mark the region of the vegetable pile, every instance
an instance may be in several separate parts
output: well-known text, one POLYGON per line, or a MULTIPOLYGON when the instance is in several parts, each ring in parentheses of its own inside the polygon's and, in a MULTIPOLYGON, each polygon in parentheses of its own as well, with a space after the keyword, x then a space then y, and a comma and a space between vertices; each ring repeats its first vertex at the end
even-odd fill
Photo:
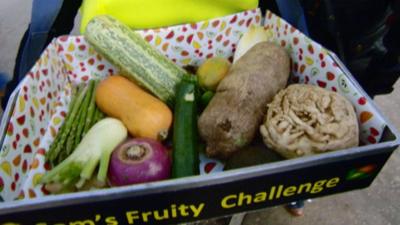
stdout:
MULTIPOLYGON (((205 152, 208 156, 226 160, 232 169, 252 163, 240 163, 246 159, 260 163, 274 161, 281 158, 260 152, 267 146, 285 157, 293 157, 283 154, 281 150, 295 146, 308 147, 296 137, 322 137, 342 134, 325 132, 329 127, 353 129, 349 133, 356 129, 357 121, 353 115, 345 118, 347 126, 342 126, 340 115, 335 114, 328 118, 324 113, 337 110, 335 103, 340 97, 332 97, 326 108, 323 99, 321 105, 318 99, 304 99, 304 103, 284 100, 290 91, 284 92, 290 72, 290 58, 283 48, 269 41, 269 33, 261 27, 253 27, 240 39, 233 63, 224 58, 214 57, 208 59, 201 65, 191 71, 185 71, 155 49, 141 37, 120 22, 108 16, 97 16, 86 27, 85 38, 98 52, 119 68, 119 73, 107 77, 100 81, 91 80, 86 87, 82 85, 75 88, 72 101, 66 118, 45 158, 55 167, 42 177, 42 182, 49 191, 56 193, 112 186, 130 185, 173 178, 181 178, 199 174, 199 158, 200 146, 205 146, 205 152), (304 121, 300 113, 307 114, 309 121, 304 121), (316 106, 308 111, 304 107, 309 105, 316 106), (261 140, 257 136, 265 139, 265 146, 261 140), (246 153, 253 157, 245 157, 246 153), (315 128, 312 132, 309 127, 315 128)), ((310 145, 313 150, 301 149, 309 154, 324 151, 322 145, 310 145), (317 147, 321 151, 313 151, 317 147)), ((346 99, 340 98, 349 114, 355 115, 346 99)), ((299 97, 313 95, 312 88, 305 88, 299 97)), ((335 150, 345 146, 328 149, 335 150)), ((356 134, 351 139, 357 139, 356 134)))

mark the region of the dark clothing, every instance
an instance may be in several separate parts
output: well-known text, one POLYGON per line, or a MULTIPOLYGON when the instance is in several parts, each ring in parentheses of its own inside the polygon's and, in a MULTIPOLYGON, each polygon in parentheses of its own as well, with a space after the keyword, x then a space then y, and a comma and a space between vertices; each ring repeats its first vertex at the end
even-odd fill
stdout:
POLYGON ((32 67, 40 56, 42 52, 54 37, 67 34, 72 30, 75 16, 83 0, 70 0, 66 1, 60 0, 33 0, 31 22, 28 28, 24 34, 20 43, 17 55, 12 80, 7 85, 4 98, 2 100, 2 105, 3 109, 6 107, 9 97, 18 84, 32 67))
POLYGON ((343 61, 367 93, 371 96, 388 93, 392 91, 392 87, 398 78, 400 71, 399 65, 400 49, 400 23, 399 10, 400 0, 302 0, 311 37, 329 49, 335 52, 343 61))

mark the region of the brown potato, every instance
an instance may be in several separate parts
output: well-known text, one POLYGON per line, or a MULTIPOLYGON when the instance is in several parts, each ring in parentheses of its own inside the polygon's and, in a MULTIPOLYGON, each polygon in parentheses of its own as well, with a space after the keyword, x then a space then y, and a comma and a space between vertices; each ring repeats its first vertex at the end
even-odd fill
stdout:
POLYGON ((266 104, 272 101, 274 95, 281 89, 285 87, 289 76, 290 68, 290 60, 288 55, 283 48, 272 43, 268 42, 262 42, 255 45, 232 66, 228 74, 219 84, 215 95, 200 117, 198 122, 199 134, 205 140, 207 145, 206 152, 210 157, 226 158, 239 149, 252 141, 262 121, 263 116, 266 112, 266 104))

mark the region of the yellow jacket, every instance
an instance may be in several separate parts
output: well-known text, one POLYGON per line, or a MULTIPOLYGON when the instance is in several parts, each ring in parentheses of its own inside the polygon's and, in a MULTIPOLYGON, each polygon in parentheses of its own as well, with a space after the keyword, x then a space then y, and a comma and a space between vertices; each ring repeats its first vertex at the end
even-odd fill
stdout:
POLYGON ((255 9, 258 5, 258 0, 84 0, 81 9, 82 16, 81 27, 82 34, 86 25, 91 18, 97 15, 106 14, 112 15, 134 29, 155 28, 187 23, 196 22, 207 19, 219 17, 250 9, 255 9))

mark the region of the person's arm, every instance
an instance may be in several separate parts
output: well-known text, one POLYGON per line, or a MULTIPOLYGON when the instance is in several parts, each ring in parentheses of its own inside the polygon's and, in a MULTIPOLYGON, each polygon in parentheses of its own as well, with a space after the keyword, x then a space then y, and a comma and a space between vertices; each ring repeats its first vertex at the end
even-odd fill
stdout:
POLYGON ((30 24, 23 36, 19 47, 15 62, 14 73, 11 81, 7 85, 4 98, 2 100, 3 110, 7 104, 9 97, 19 83, 25 76, 38 59, 44 49, 54 37, 69 33, 72 29, 75 16, 81 4, 82 0, 33 0, 31 18, 30 24))
POLYGON ((18 55, 16 60, 16 64, 14 72, 14 79, 21 80, 34 64, 39 57, 46 43, 48 34, 50 29, 62 6, 64 0, 54 0, 50 1, 44 0, 33 0, 31 15, 31 19, 30 24, 20 44, 18 55))

